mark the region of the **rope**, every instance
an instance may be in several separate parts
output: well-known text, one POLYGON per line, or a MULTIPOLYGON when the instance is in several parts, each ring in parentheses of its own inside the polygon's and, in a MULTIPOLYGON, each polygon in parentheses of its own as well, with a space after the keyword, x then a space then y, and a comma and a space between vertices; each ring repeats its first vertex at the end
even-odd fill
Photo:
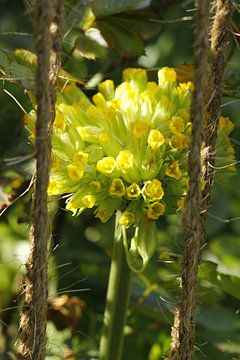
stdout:
POLYGON ((185 208, 182 217, 182 224, 183 234, 185 242, 182 269, 181 283, 182 289, 179 304, 179 308, 176 312, 172 332, 171 360, 188 360, 192 359, 194 352, 195 326, 195 319, 197 299, 197 278, 198 266, 200 258, 200 251, 204 236, 204 225, 201 216, 201 197, 200 182, 202 170, 201 167, 201 151, 203 139, 203 124, 204 114, 205 96, 207 81, 207 74, 206 70, 207 66, 208 38, 209 0, 196 0, 196 19, 195 38, 194 61, 195 72, 194 91, 191 105, 192 135, 188 159, 189 189, 185 208))
MULTIPOLYGON (((220 111, 221 99, 226 61, 225 51, 227 43, 227 32, 231 17, 232 5, 231 0, 216 0, 216 12, 211 33, 211 63, 210 84, 208 94, 209 101, 205 114, 203 113, 198 117, 196 111, 204 108, 204 92, 207 75, 203 73, 204 67, 207 68, 206 57, 207 45, 202 36, 202 46, 201 43, 201 31, 205 31, 205 41, 207 40, 207 10, 205 13, 205 21, 201 24, 201 16, 197 13, 196 33, 195 56, 195 95, 193 98, 191 111, 193 123, 200 122, 194 127, 198 134, 192 133, 192 146, 190 150, 189 159, 190 186, 187 204, 183 216, 183 232, 185 239, 185 247, 183 263, 182 284, 182 293, 180 299, 180 306, 176 311, 172 333, 173 340, 172 345, 171 359, 174 360, 192 359, 194 354, 195 319, 197 300, 196 292, 197 288, 197 270, 201 254, 201 248, 204 238, 204 225, 207 209, 210 204, 211 192, 214 180, 215 148, 220 111), (202 197, 199 191, 199 182, 193 177, 201 175, 201 167, 199 155, 200 150, 199 145, 194 145, 194 141, 199 141, 202 134, 202 122, 203 116, 206 120, 204 131, 204 145, 201 152, 202 174, 206 184, 202 197), (194 154, 193 147, 197 147, 195 155, 197 157, 194 165, 194 154), (201 98, 201 102, 196 101, 196 97, 201 98), (202 80, 202 85, 200 86, 199 76, 202 80), (197 82, 200 87, 197 87, 197 82)), ((204 8, 204 4, 199 0, 198 5, 200 13, 200 7, 204 8)))
POLYGON ((226 53, 225 51, 227 43, 227 33, 230 22, 232 9, 232 0, 216 0, 216 12, 211 33, 211 52, 212 60, 211 65, 210 86, 208 98, 211 99, 207 108, 207 117, 205 133, 205 145, 203 149, 203 175, 206 185, 203 194, 203 201, 202 208, 205 214, 206 213, 210 203, 211 194, 211 190, 214 182, 215 148, 220 113, 221 99, 224 77, 224 73, 226 65, 226 53))
POLYGON ((56 99, 55 84, 60 66, 60 60, 59 56, 60 48, 60 30, 62 18, 62 0, 38 0, 35 11, 35 43, 38 62, 36 76, 37 121, 36 122, 36 176, 30 235, 30 254, 26 264, 27 271, 25 289, 25 301, 20 321, 20 333, 17 358, 23 360, 44 360, 47 342, 46 329, 46 317, 48 292, 47 259, 48 255, 47 250, 47 245, 49 237, 49 226, 47 202, 47 189, 48 185, 51 156, 51 136, 52 124, 55 116, 55 112, 54 108, 56 99))

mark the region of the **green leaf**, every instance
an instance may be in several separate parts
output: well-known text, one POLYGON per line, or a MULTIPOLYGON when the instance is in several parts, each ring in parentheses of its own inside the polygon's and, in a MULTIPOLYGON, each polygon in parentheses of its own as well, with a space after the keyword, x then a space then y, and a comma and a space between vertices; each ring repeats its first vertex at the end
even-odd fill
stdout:
POLYGON ((95 0, 92 5, 93 11, 96 16, 105 16, 122 12, 129 10, 143 8, 149 6, 151 2, 151 0, 95 0))
POLYGON ((135 31, 140 34, 144 39, 148 39, 158 34, 162 31, 163 27, 162 25, 154 23, 152 20, 154 19, 158 19, 160 18, 156 14, 151 11, 147 10, 140 10, 136 11, 130 11, 122 13, 117 14, 110 17, 113 19, 117 22, 122 26, 128 29, 129 28, 135 31))
POLYGON ((126 258, 129 266, 133 272, 140 272, 144 271, 146 267, 157 248, 158 242, 158 238, 156 226, 156 222, 150 222, 146 224, 141 222, 135 227, 133 237, 132 235, 132 229, 126 231, 125 227, 121 227, 124 245, 126 254, 126 258), (127 235, 131 234, 130 236, 127 235))
POLYGON ((226 274, 240 276, 239 261, 240 253, 239 240, 239 236, 228 234, 230 233, 223 233, 222 235, 218 235, 217 237, 213 239, 210 245, 211 252, 219 259, 219 270, 226 274))
POLYGON ((32 89, 34 88, 35 78, 35 71, 37 62, 36 55, 33 53, 27 50, 23 49, 16 49, 12 54, 12 59, 10 67, 10 76, 13 80, 14 81, 20 81, 21 84, 27 89, 32 89))
MULTIPOLYGON (((229 341, 225 341, 227 342, 220 342, 215 344, 216 348, 220 350, 221 352, 230 353, 231 353, 232 356, 234 353, 239 355, 240 353, 240 346, 239 342, 235 341, 237 342, 229 341)), ((237 358, 232 357, 233 360, 237 360, 237 358)))
POLYGON ((200 279, 205 280, 206 280, 210 283, 217 286, 223 291, 227 293, 240 300, 240 278, 236 276, 230 275, 225 274, 217 270, 217 264, 214 263, 209 261, 204 261, 199 267, 199 275, 200 279))
POLYGON ((84 84, 84 82, 78 78, 72 75, 63 69, 61 69, 59 73, 58 79, 59 81, 59 86, 62 87, 62 83, 63 83, 61 80, 72 82, 75 82, 79 84, 84 84))
MULTIPOLYGON (((6 78, 6 80, 14 82, 19 82, 25 88, 30 90, 34 90, 35 80, 35 74, 37 63, 37 58, 35 54, 25 49, 18 49, 11 53, 0 50, 0 70, 3 74, 3 78, 6 78)), ((76 78, 65 71, 61 69, 58 77, 59 81, 59 86, 63 86, 63 81, 73 81, 82 84, 84 83, 80 79, 76 78)))
POLYGON ((50 339, 54 339, 54 341, 50 342, 48 346, 46 356, 46 360, 58 360, 62 358, 63 358, 63 352, 68 350, 67 342, 68 342, 71 336, 71 332, 70 328, 67 328, 63 330, 59 331, 57 330, 52 322, 48 321, 47 326, 47 330, 48 338, 50 339))
POLYGON ((144 54, 144 44, 142 39, 140 35, 135 31, 130 28, 126 28, 123 24, 119 23, 115 18, 111 17, 105 17, 107 18, 97 19, 96 21, 96 25, 99 29, 110 47, 117 51, 121 55, 127 57, 132 57, 139 56, 144 54))
POLYGON ((7 76, 6 70, 10 68, 10 61, 9 54, 3 50, 1 50, 0 53, 0 73, 1 73, 5 76, 7 76))
POLYGON ((107 53, 107 49, 96 41, 83 33, 80 33, 75 43, 75 49, 79 51, 82 56, 87 58, 89 59, 93 59, 105 57, 107 53))
POLYGON ((24 49, 17 49, 13 52, 14 60, 19 64, 25 66, 27 66, 33 69, 36 67, 37 61, 36 55, 28 50, 24 49))
POLYGON ((169 349, 171 342, 171 338, 166 334, 162 332, 161 332, 157 340, 152 346, 149 353, 148 360, 158 360, 163 358, 167 353, 169 349))
POLYGON ((139 225, 139 233, 136 240, 137 246, 138 251, 141 256, 143 260, 143 263, 147 263, 151 258, 156 250, 158 243, 157 231, 155 222, 151 222, 147 224, 141 222, 139 225))
POLYGON ((197 319, 198 323, 202 325, 206 328, 211 331, 229 332, 233 332, 240 329, 240 319, 238 315, 233 311, 235 310, 216 304, 212 305, 208 304, 208 305, 201 307, 200 312, 197 319), (221 314, 221 316, 218 315, 221 314))
MULTIPOLYGON (((85 29, 89 28, 94 21, 95 17, 92 11, 92 9, 88 4, 88 2, 85 3, 81 0, 71 1, 72 4, 68 4, 68 6, 66 9, 66 17, 64 23, 65 33, 71 33, 71 31, 69 30, 76 28, 80 29, 85 29)), ((65 36, 63 40, 63 41, 66 40, 65 36)))

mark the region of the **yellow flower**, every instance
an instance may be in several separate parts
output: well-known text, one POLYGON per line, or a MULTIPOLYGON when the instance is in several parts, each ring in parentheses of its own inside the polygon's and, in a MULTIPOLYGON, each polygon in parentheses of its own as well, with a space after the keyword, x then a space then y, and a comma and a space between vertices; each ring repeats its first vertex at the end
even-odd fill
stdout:
POLYGON ((149 206, 147 210, 147 214, 150 219, 157 220, 165 211, 165 207, 162 203, 156 202, 155 202, 150 205, 149 206))
POLYGON ((109 135, 107 131, 100 128, 95 127, 91 126, 86 127, 82 126, 79 126, 78 125, 77 130, 82 140, 87 142, 96 143, 100 142, 101 143, 107 142, 109 139, 109 135))
POLYGON ((73 215, 76 215, 77 211, 78 213, 79 205, 74 203, 75 202, 69 201, 66 203, 66 209, 73 212, 73 215))
POLYGON ((107 215, 105 211, 102 209, 100 209, 96 212, 95 217, 100 219, 102 223, 106 222, 108 219, 107 220, 107 215))
POLYGON ((179 179, 180 179, 182 175, 182 171, 181 173, 179 166, 179 162, 180 161, 176 160, 174 161, 170 164, 167 166, 166 171, 166 175, 170 177, 172 177, 178 180, 179 179))
POLYGON ((187 136, 183 134, 179 133, 181 134, 174 134, 170 139, 169 143, 171 146, 172 147, 178 150, 184 149, 188 148, 190 141, 189 136, 187 136))
POLYGON ((134 158, 132 153, 128 150, 122 150, 124 151, 120 151, 116 159, 116 163, 117 167, 123 170, 126 170, 132 167, 133 166, 134 158))
POLYGON ((133 81, 137 83, 138 87, 144 86, 146 84, 147 80, 146 72, 144 69, 138 68, 128 68, 123 71, 123 79, 128 82, 133 81))
POLYGON ((169 127, 170 131, 174 134, 182 133, 184 131, 185 127, 184 120, 179 116, 173 116, 169 124, 169 127))
POLYGON ((75 182, 76 182, 83 178, 84 172, 84 167, 83 163, 79 162, 75 162, 67 166, 68 175, 71 180, 75 182))
MULTIPOLYGON (((190 116, 190 108, 193 85, 186 76, 181 84, 174 68, 163 67, 158 73, 158 83, 147 79, 147 70, 134 68, 123 71, 123 82, 115 88, 113 80, 106 80, 98 85, 99 92, 89 99, 78 86, 72 84, 65 87, 57 94, 56 115, 53 128, 52 145, 52 163, 48 191, 49 195, 67 195, 66 209, 78 216, 87 208, 94 208, 94 215, 105 223, 116 213, 120 228, 125 241, 125 249, 128 262, 136 271, 142 271, 158 246, 156 220, 165 213, 169 215, 177 212, 183 208, 187 197, 188 184, 187 177, 187 163, 192 126, 190 116)), ((216 147, 216 167, 231 171, 235 162, 234 151, 228 136, 233 126, 228 118, 220 117, 216 147)), ((23 117, 31 139, 34 143, 36 119, 36 106, 31 112, 23 117)), ((205 182, 201 179, 199 186, 203 191, 205 182)))
POLYGON ((119 99, 112 99, 109 103, 114 110, 120 110, 121 107, 119 99))
POLYGON ((177 112, 177 116, 179 116, 185 120, 185 121, 189 121, 190 117, 190 113, 189 110, 185 109, 187 108, 182 108, 177 112))
POLYGON ((104 110, 104 114, 107 120, 109 120, 110 123, 114 118, 115 120, 116 114, 116 110, 111 106, 109 107, 104 110))
POLYGON ((119 221, 120 224, 126 228, 133 224, 135 219, 135 217, 134 213, 131 212, 126 210, 122 215, 119 221))
POLYGON ((150 149, 157 150, 164 142, 164 138, 162 134, 159 130, 154 129, 150 131, 148 138, 148 145, 152 148, 150 149))
POLYGON ((78 162, 87 163, 89 158, 89 154, 85 152, 81 151, 78 151, 74 156, 73 158, 74 162, 78 162))
POLYGON ((106 101, 104 97, 101 93, 99 93, 95 94, 92 98, 93 102, 100 107, 105 107, 106 105, 106 101))
POLYGON ((179 85, 177 89, 177 90, 180 95, 188 91, 193 91, 194 89, 194 84, 190 81, 186 82, 188 83, 179 83, 179 85))
POLYGON ((177 78, 177 76, 176 71, 172 68, 166 67, 164 67, 158 71, 158 76, 159 84, 171 83, 175 83, 177 78))
POLYGON ((186 200, 186 196, 185 198, 184 196, 180 198, 177 202, 177 210, 179 211, 183 209, 185 205, 186 200))
POLYGON ((140 138, 144 136, 148 133, 151 128, 151 124, 150 124, 147 122, 139 121, 135 121, 132 125, 132 131, 133 133, 136 138, 140 138))
POLYGON ((96 106, 92 105, 91 105, 87 108, 86 112, 87 116, 91 119, 96 120, 99 116, 99 110, 96 106))
POLYGON ((52 179, 50 179, 49 182, 48 186, 48 190, 47 191, 49 196, 53 195, 57 195, 58 194, 61 187, 59 181, 52 179))
POLYGON ((161 200, 164 195, 164 191, 162 187, 162 183, 157 179, 152 179, 154 180, 150 181, 145 185, 144 190, 144 194, 152 201, 161 200))
POLYGON ((78 132, 82 139, 83 140, 87 141, 89 140, 89 136, 91 135, 88 129, 84 127, 80 127, 80 125, 77 129, 78 132))
POLYGON ((54 126, 60 130, 62 132, 64 132, 66 127, 64 116, 62 112, 58 110, 56 110, 56 113, 54 121, 54 126))
POLYGON ((95 213, 95 217, 99 218, 102 222, 107 222, 116 211, 119 207, 121 203, 121 198, 117 197, 113 197, 109 196, 109 197, 104 199, 100 202, 98 207, 96 209, 95 213))
POLYGON ((57 158, 55 154, 52 154, 51 165, 51 170, 53 170, 53 171, 58 169, 60 164, 60 162, 58 158, 57 158))
POLYGON ((103 143, 107 142, 109 140, 109 136, 108 132, 103 130, 103 131, 100 132, 99 137, 100 142, 103 143))
POLYGON ((82 202, 85 207, 86 205, 86 208, 91 208, 95 205, 96 201, 96 197, 93 195, 86 195, 82 198, 82 202))
POLYGON ((149 99, 153 102, 156 101, 156 95, 159 91, 159 89, 158 85, 154 82, 148 82, 146 87, 146 91, 145 94, 147 94, 149 99))
POLYGON ((96 193, 97 192, 101 189, 101 183, 98 181, 92 181, 91 180, 90 185, 96 193))
POLYGON ((129 199, 137 199, 141 194, 141 190, 138 184, 134 183, 130 185, 126 190, 127 195, 129 199))
POLYGON ((170 108, 171 104, 171 103, 170 99, 166 96, 162 96, 159 101, 159 103, 161 110, 164 110, 165 111, 170 108))
MULTIPOLYGON (((164 206, 161 202, 163 198, 166 205, 168 214, 174 213, 187 192, 187 178, 185 174, 191 134, 190 107, 193 84, 186 77, 181 84, 174 68, 163 67, 158 73, 158 83, 147 79, 147 71, 137 68, 125 69, 123 73, 123 82, 115 88, 113 80, 106 80, 98 85, 99 92, 89 99, 78 86, 72 84, 65 87, 57 95, 56 115, 53 128, 52 147, 52 161, 48 194, 53 195, 70 194, 66 202, 67 208, 77 215, 87 208, 95 207, 95 215, 105 222, 118 210, 123 214, 120 222, 124 227, 132 226, 136 228, 146 220, 150 224, 164 212, 164 206)), ((229 119, 221 116, 219 122, 216 155, 216 165, 231 172, 235 163, 234 150, 228 135, 234 126, 229 119)), ((36 108, 23 117, 30 134, 29 138, 34 142, 36 119, 36 108)), ((201 190, 205 185, 201 179, 201 190)))
POLYGON ((228 134, 232 131, 234 126, 232 122, 230 121, 228 117, 220 116, 219 121, 219 127, 220 129, 223 128, 227 131, 228 134))
POLYGON ((98 171, 103 174, 108 175, 112 174, 115 168, 115 159, 113 157, 109 156, 105 157, 102 158, 102 159, 98 161, 96 166, 98 171))
POLYGON ((112 80, 106 80, 98 84, 98 88, 100 92, 104 95, 105 99, 108 100, 112 99, 114 96, 115 91, 114 84, 112 80))
POLYGON ((119 179, 115 178, 116 179, 113 179, 109 190, 109 194, 112 196, 116 196, 120 197, 124 195, 125 193, 125 186, 122 180, 123 179, 119 179))

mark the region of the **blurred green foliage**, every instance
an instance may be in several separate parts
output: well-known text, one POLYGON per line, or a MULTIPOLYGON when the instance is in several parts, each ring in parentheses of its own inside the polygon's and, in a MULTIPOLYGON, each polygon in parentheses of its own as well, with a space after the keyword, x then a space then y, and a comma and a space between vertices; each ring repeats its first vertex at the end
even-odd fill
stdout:
MULTIPOLYGON (((65 0, 65 13, 62 61, 64 70, 85 83, 83 90, 90 96, 95 93, 97 83, 107 77, 119 82, 122 69, 128 66, 144 66, 152 77, 160 66, 176 66, 193 62, 193 27, 194 5, 192 1, 179 1, 101 0, 89 1, 65 0)), ((21 274, 25 275, 23 265, 28 251, 28 236, 31 193, 28 189, 34 166, 34 149, 29 145, 22 121, 23 112, 17 101, 25 111, 29 109, 28 97, 23 88, 29 85, 29 67, 16 61, 11 52, 17 48, 32 50, 32 18, 34 1, 2 0, 0 19, 0 72, 2 80, 0 90, 1 115, 0 121, 0 206, 6 210, 1 216, 0 233, 0 359, 13 359, 13 345, 16 339, 20 306, 22 301, 21 274)), ((57 199, 49 204, 53 221, 53 234, 50 248, 49 275, 49 308, 55 310, 49 312, 47 360, 72 359, 97 359, 113 236, 113 223, 101 224, 89 212, 76 219, 64 211, 62 201, 57 199)), ((239 301, 240 297, 240 191, 238 174, 230 177, 217 177, 206 228, 207 240, 203 255, 203 261, 199 269, 199 300, 195 359, 240 359, 239 333, 240 325, 239 301)), ((179 288, 180 266, 183 246, 181 238, 178 216, 162 218, 158 225, 159 241, 158 251, 146 271, 134 277, 132 293, 126 329, 126 338, 123 359, 154 360, 163 359, 169 348, 171 326, 179 288)), ((232 140, 239 160, 240 155, 239 136, 240 54, 237 37, 230 33, 229 40, 229 58, 224 91, 222 110, 235 124, 232 140)), ((240 17, 236 7, 233 16, 233 32, 239 22, 240 17)))

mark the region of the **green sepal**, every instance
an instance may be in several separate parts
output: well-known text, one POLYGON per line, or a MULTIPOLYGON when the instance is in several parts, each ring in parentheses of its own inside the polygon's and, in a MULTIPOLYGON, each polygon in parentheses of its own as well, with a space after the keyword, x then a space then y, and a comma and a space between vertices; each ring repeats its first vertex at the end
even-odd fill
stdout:
POLYGON ((133 272, 140 272, 144 271, 146 267, 153 255, 156 250, 158 242, 157 233, 156 222, 152 221, 147 222, 141 221, 138 225, 131 229, 131 228, 127 231, 122 225, 122 232, 127 261, 128 265, 133 272))

